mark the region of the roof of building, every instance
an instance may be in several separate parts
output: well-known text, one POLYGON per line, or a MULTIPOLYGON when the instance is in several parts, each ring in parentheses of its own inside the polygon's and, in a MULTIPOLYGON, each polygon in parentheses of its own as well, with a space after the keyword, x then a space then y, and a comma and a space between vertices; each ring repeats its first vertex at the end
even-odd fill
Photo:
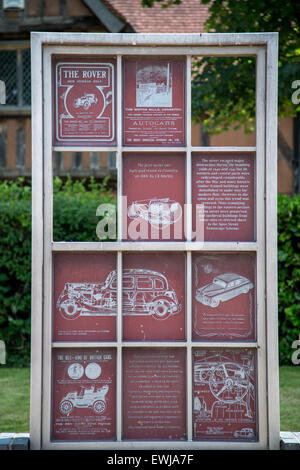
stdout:
POLYGON ((103 3, 121 19, 131 26, 136 33, 197 33, 204 32, 204 24, 209 15, 207 5, 202 5, 201 0, 182 0, 181 5, 173 5, 166 9, 162 9, 160 5, 156 3, 153 8, 141 7, 141 0, 104 0, 103 3))

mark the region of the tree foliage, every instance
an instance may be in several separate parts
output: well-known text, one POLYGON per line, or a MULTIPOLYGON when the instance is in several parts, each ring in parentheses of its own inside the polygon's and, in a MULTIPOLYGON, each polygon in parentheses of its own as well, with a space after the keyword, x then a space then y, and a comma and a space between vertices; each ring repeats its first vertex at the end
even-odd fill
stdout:
MULTIPOLYGON (((274 0, 215 0, 200 0, 202 4, 209 5, 208 11, 210 15, 205 25, 206 32, 228 33, 257 32, 279 32, 278 85, 278 108, 280 117, 295 115, 296 111, 300 111, 300 106, 293 105, 291 101, 292 89, 292 82, 299 78, 300 68, 300 2, 289 0, 282 2, 274 0)), ((255 58, 229 58, 205 57, 196 59, 193 64, 192 105, 192 117, 195 122, 203 121, 205 130, 212 134, 224 131, 233 126, 237 128, 242 126, 246 132, 252 131, 255 117, 255 58)), ((143 0, 143 6, 152 7, 156 2, 166 7, 178 4, 176 0, 143 0)))

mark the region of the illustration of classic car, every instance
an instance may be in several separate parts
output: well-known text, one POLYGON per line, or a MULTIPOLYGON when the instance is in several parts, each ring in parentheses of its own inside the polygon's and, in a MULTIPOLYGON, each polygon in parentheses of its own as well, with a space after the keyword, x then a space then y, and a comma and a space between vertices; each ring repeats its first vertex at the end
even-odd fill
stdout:
POLYGON ((206 403, 203 398, 202 406, 195 407, 194 412, 209 416, 213 416, 217 411, 220 406, 224 406, 224 410, 227 409, 232 411, 237 410, 241 407, 245 407, 245 415, 249 418, 253 418, 254 389, 253 382, 253 365, 252 361, 240 363, 225 358, 217 360, 213 357, 208 361, 201 361, 194 363, 194 383, 196 387, 202 387, 211 393, 211 399, 210 406, 206 406, 206 403))
POLYGON ((88 110, 91 106, 92 104, 96 104, 98 100, 97 99, 94 94, 90 94, 86 93, 83 95, 85 96, 79 97, 74 101, 74 107, 76 108, 83 107, 84 110, 88 110))
POLYGON ((245 277, 234 273, 225 273, 214 277, 213 282, 202 287, 197 289, 195 296, 196 300, 201 303, 208 306, 213 307, 219 307, 220 302, 224 302, 240 295, 244 293, 248 293, 250 289, 254 287, 251 281, 245 277))
MULTIPOLYGON (((167 278, 162 274, 155 271, 143 269, 124 269, 122 277, 122 309, 124 315, 151 315, 156 319, 162 320, 180 312, 181 308, 174 289, 169 286, 167 278)), ((105 315, 116 315, 117 307, 117 275, 116 271, 111 271, 107 277, 104 283, 71 283, 67 282, 57 301, 57 307, 64 318, 70 319, 74 319, 80 316, 105 315)))
POLYGON ((109 390, 109 385, 105 385, 95 391, 95 387, 93 386, 89 389, 82 387, 81 386, 82 390, 78 393, 77 391, 73 392, 69 392, 59 403, 59 409, 62 414, 68 415, 72 412, 74 408, 92 408, 96 414, 101 414, 105 411, 106 407, 106 401, 105 397, 109 390))
POLYGON ((127 214, 130 219, 135 219, 140 217, 148 222, 153 226, 161 229, 177 222, 182 216, 182 210, 181 205, 177 202, 168 198, 163 198, 159 199, 148 199, 136 201, 131 204, 128 208, 127 214))
POLYGON ((234 433, 234 437, 239 438, 252 438, 254 437, 254 433, 252 428, 243 428, 240 430, 236 430, 234 433))

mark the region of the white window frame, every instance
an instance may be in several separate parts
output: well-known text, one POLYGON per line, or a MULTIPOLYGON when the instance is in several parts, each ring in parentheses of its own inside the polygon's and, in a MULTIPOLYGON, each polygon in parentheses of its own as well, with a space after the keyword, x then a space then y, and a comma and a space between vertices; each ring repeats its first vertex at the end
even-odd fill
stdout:
MULTIPOLYGON (((31 449, 103 449, 107 450, 136 449, 279 449, 279 392, 278 369, 277 306, 277 61, 278 33, 196 34, 35 33, 31 35, 32 65, 32 179, 33 185, 32 216, 32 328, 31 397, 31 449), (68 56, 79 53, 86 55, 117 56, 117 145, 113 147, 84 147, 84 151, 115 151, 117 156, 118 186, 118 240, 114 242, 52 242, 52 151, 65 151, 66 147, 52 146, 52 108, 51 57, 53 53, 68 56), (134 152, 180 151, 186 154, 186 203, 191 204, 191 152, 211 151, 234 152, 256 152, 256 242, 205 242, 191 241, 191 209, 187 215, 187 242, 122 242, 122 154, 127 151, 134 152), (117 351, 117 437, 116 441, 83 442, 75 441, 51 441, 51 363, 52 351, 58 348, 114 347, 117 351), (187 350, 187 391, 187 441, 150 441, 121 441, 122 417, 120 404, 122 400, 122 347, 181 347, 187 350), (257 353, 257 392, 259 437, 257 442, 228 442, 192 441, 192 348, 252 348, 257 353), (246 56, 256 56, 256 145, 252 147, 193 147, 191 141, 191 56, 246 56), (122 55, 175 55, 186 56, 186 147, 142 147, 128 148, 122 146, 122 55), (65 252, 92 252, 115 252, 117 257, 118 290, 117 340, 113 342, 52 342, 52 258, 54 253, 65 252), (186 341, 176 342, 122 342, 122 302, 121 288, 122 252, 139 251, 178 251, 186 253, 187 266, 186 277, 187 292, 186 305, 186 341), (241 343, 192 341, 191 320, 192 252, 256 253, 257 299, 257 341, 241 343)), ((83 151, 82 147, 73 146, 66 149, 74 151, 83 151)))

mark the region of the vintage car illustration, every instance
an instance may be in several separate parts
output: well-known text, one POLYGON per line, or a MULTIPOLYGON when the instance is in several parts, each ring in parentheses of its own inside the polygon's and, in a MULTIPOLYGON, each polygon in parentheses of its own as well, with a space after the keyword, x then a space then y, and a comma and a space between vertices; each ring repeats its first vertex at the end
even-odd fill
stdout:
MULTIPOLYGON (((156 319, 162 320, 180 312, 181 308, 176 294, 173 288, 169 286, 168 280, 164 275, 156 271, 141 269, 124 269, 122 279, 122 309, 124 315, 151 315, 156 319)), ((105 315, 116 315, 117 309, 117 271, 111 271, 104 282, 86 283, 73 283, 67 282, 57 301, 57 307, 64 318, 70 319, 74 319, 80 316, 105 315)))
POLYGON ((91 94, 85 93, 84 96, 80 97, 77 98, 74 102, 74 107, 76 108, 83 107, 84 110, 88 110, 91 106, 92 104, 96 104, 98 101, 94 94, 92 92, 91 94))
POLYGON ((127 214, 130 219, 135 219, 140 217, 148 222, 153 226, 161 229, 175 223, 182 218, 182 210, 181 205, 177 202, 168 198, 154 198, 152 199, 148 199, 136 201, 131 204, 128 208, 127 214))
POLYGON ((244 293, 248 293, 250 289, 254 287, 251 281, 245 277, 234 273, 225 273, 215 277, 212 283, 206 285, 197 289, 195 296, 196 300, 201 303, 208 306, 213 307, 219 307, 220 302, 224 302, 240 295, 244 293))
POLYGON ((240 430, 236 430, 234 433, 234 437, 239 438, 252 438, 254 437, 254 433, 252 428, 243 428, 240 430))
POLYGON ((100 388, 95 390, 94 384, 92 387, 88 389, 84 387, 81 387, 81 391, 78 393, 77 391, 68 393, 59 403, 59 409, 61 414, 68 415, 72 412, 74 408, 92 408, 94 412, 99 415, 105 411, 106 407, 106 401, 105 397, 109 390, 109 386, 105 385, 100 388))

